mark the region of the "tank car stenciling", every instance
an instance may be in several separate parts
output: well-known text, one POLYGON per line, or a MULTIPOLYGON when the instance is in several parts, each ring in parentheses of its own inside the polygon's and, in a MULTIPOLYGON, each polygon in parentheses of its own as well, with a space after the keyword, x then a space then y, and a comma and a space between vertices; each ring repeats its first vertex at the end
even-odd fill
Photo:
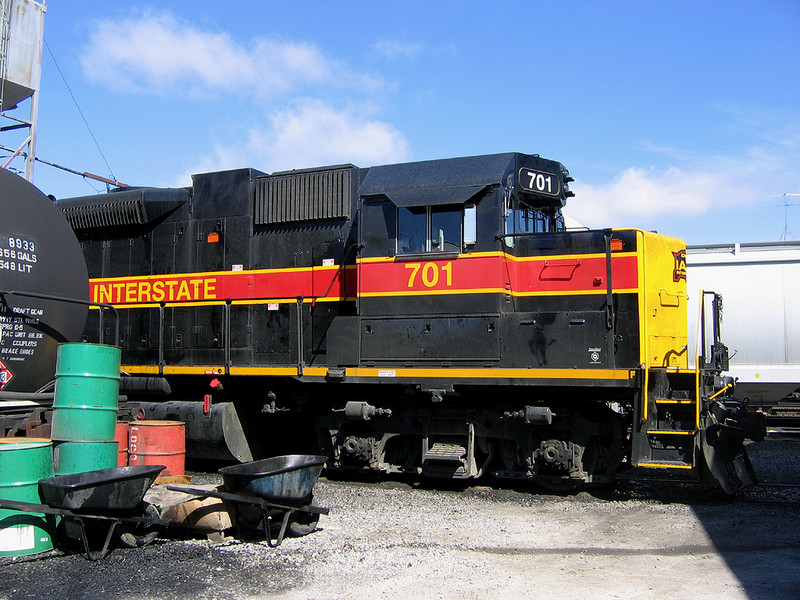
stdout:
MULTIPOLYGON (((714 355, 702 345, 701 369, 689 369, 684 244, 681 240, 638 230, 565 230, 561 209, 570 195, 568 172, 560 163, 532 155, 509 153, 362 168, 349 165, 266 174, 248 169, 196 175, 186 189, 139 188, 58 201, 81 241, 89 265, 91 298, 120 308, 125 390, 150 415, 186 420, 191 453, 244 460, 298 451, 320 451, 329 455, 328 468, 421 473, 430 477, 469 478, 485 475, 533 479, 559 489, 610 478, 620 468, 632 466, 679 469, 714 475, 729 492, 750 479, 742 440, 759 435, 763 424, 722 392, 721 363, 702 357, 723 355, 717 336, 714 355)), ((102 325, 94 315, 86 334, 102 325)))
MULTIPOLYGON (((87 307, 78 303, 86 300, 88 289, 87 268, 79 245, 72 230, 48 197, 20 176, 0 168, 0 401, 14 402, 23 404, 32 398, 18 395, 34 393, 53 379, 58 343, 77 340, 84 329, 87 307), (75 302, 63 302, 63 297, 75 302)), ((13 425, 0 414, 1 435, 13 425)))

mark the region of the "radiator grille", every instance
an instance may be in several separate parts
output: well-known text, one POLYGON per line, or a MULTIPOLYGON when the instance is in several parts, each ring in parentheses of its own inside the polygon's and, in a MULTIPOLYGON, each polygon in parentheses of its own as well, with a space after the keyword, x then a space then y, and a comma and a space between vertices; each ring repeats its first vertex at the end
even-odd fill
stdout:
POLYGON ((79 230, 105 227, 124 226, 143 224, 147 222, 142 201, 130 200, 124 202, 100 203, 84 206, 77 206, 61 207, 62 213, 68 222, 74 230, 79 230))
POLYGON ((255 183, 255 204, 254 217, 256 225, 262 225, 310 221, 350 217, 351 205, 351 168, 336 169, 269 176, 257 179, 255 183))
POLYGON ((112 192, 107 194, 61 199, 55 202, 70 225, 76 231, 85 230, 143 225, 186 203, 188 199, 188 191, 182 188, 168 189, 139 188, 112 192))

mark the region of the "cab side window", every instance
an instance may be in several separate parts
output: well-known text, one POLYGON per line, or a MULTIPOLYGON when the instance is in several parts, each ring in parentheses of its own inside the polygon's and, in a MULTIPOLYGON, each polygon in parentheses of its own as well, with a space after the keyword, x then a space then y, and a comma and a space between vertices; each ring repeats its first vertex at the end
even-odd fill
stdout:
POLYGON ((422 253, 427 251, 426 247, 427 233, 427 207, 416 207, 412 208, 398 208, 398 233, 397 237, 398 243, 397 254, 405 254, 422 253))
POLYGON ((446 205, 431 207, 398 207, 398 219, 397 254, 404 254, 450 252, 460 252, 462 248, 462 226, 464 210, 461 205, 446 205))
POLYGON ((431 252, 461 252, 461 230, 462 214, 461 207, 449 207, 435 207, 431 209, 431 252))

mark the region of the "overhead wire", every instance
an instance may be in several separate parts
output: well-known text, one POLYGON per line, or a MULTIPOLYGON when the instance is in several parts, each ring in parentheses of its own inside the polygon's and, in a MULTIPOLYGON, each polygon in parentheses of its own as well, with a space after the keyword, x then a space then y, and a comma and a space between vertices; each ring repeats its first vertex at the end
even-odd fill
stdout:
POLYGON ((116 177, 113 172, 96 138, 67 81, 46 39, 44 39, 44 44, 47 49, 49 54, 71 97, 76 108, 88 131, 93 141, 109 172, 111 179, 116 180, 116 177))

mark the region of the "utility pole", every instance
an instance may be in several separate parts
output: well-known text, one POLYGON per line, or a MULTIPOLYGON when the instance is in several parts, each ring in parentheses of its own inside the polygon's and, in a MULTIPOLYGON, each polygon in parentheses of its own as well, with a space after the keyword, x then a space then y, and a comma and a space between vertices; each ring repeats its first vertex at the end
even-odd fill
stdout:
MULTIPOLYGON (((791 232, 788 226, 788 208, 791 206, 798 206, 798 203, 788 203, 784 198, 784 203, 778 206, 784 206, 784 228, 783 233, 781 237, 781 241, 785 241, 791 237, 793 237, 791 232)), ((800 194, 796 193, 785 193, 780 197, 785 198, 788 196, 800 196, 800 194)))

